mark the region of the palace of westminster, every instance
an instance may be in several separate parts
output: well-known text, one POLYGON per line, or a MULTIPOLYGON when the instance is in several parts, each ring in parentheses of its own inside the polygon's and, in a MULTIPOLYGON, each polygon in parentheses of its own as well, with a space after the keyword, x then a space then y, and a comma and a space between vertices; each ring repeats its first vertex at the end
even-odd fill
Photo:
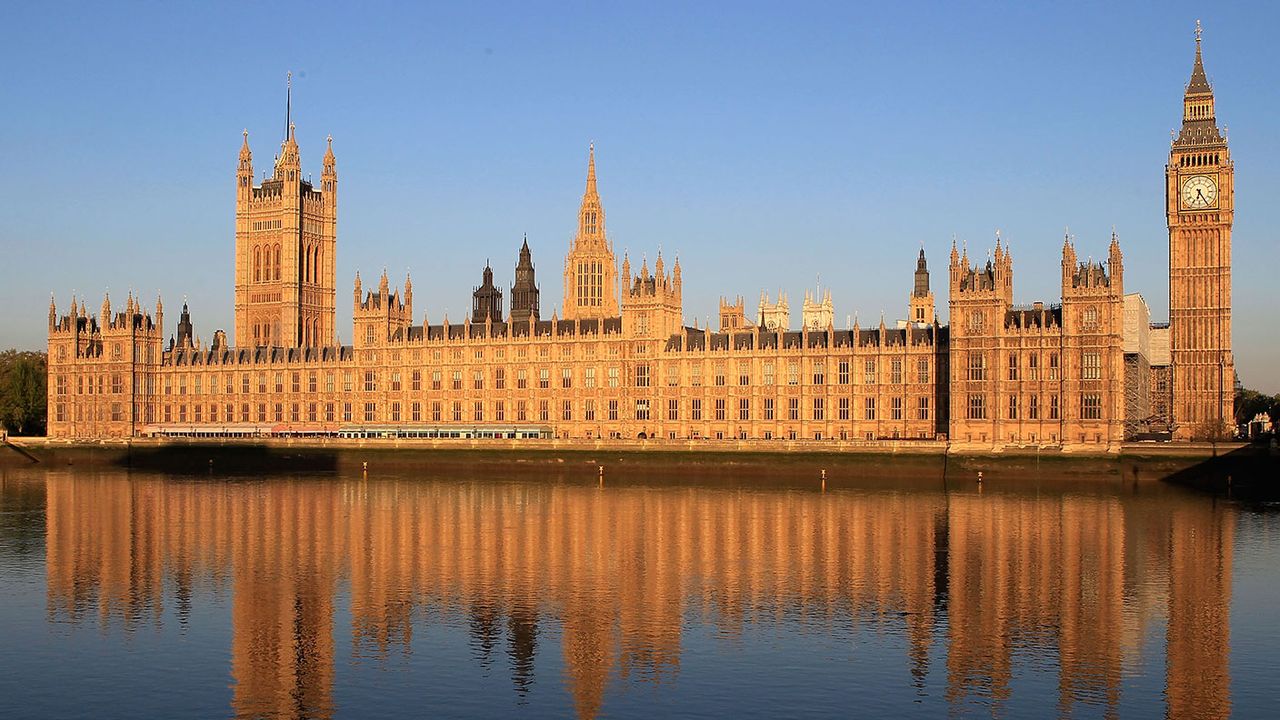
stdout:
POLYGON ((1124 294, 1122 253, 1113 232, 1104 262, 1080 262, 1070 235, 1062 246, 1060 304, 1013 304, 1013 259, 998 236, 990 260, 976 263, 952 244, 947 280, 949 325, 939 323, 923 249, 919 253, 905 322, 836 329, 830 293, 805 297, 799 330, 792 329, 786 296, 763 298, 751 318, 742 299, 721 303, 718 329, 684 324, 681 263, 666 264, 661 254, 635 272, 625 255, 620 270, 605 225, 592 148, 576 231, 564 263, 562 316, 545 317, 528 240, 520 249, 508 306, 487 265, 467 318, 436 322, 414 315, 412 282, 393 290, 384 271, 374 289, 354 278, 352 345, 337 344, 337 169, 330 137, 318 186, 304 178, 292 123, 269 178, 257 185, 246 131, 236 171, 234 339, 218 331, 208 344, 197 341, 186 305, 167 345, 161 300, 149 313, 131 293, 121 312, 105 300, 96 316, 74 298, 69 313, 60 316, 51 300, 48 317, 48 432, 51 437, 310 435, 444 437, 532 437, 589 440, 619 438, 844 441, 941 441, 977 449, 1036 446, 1116 451, 1126 438, 1165 433, 1178 440, 1224 436, 1231 424, 1234 380, 1230 317, 1230 238, 1234 212, 1233 163, 1215 118, 1214 95, 1203 70, 1198 26, 1194 66, 1184 94, 1182 126, 1170 145, 1165 191, 1170 248, 1170 323, 1153 325, 1140 294, 1124 294))

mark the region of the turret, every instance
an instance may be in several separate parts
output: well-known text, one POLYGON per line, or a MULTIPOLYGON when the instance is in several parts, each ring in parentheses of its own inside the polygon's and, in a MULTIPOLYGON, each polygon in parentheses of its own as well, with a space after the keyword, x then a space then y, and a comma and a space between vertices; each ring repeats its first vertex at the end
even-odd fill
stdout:
POLYGON ((1117 281, 1122 277, 1123 271, 1123 261, 1117 234, 1113 228, 1109 247, 1108 260, 1108 266, 1109 274, 1113 277, 1113 282, 1117 281))
POLYGON ((359 309, 363 299, 362 294, 362 283, 359 271, 357 271, 354 282, 353 299, 353 309, 358 310, 359 309))
POLYGON ((532 317, 535 321, 539 318, 540 292, 536 282, 534 265, 531 259, 532 255, 525 235, 519 254, 518 262, 515 268, 514 283, 511 289, 511 317, 513 321, 525 321, 532 317))
POLYGON ((1061 261, 1063 287, 1065 288, 1069 286, 1076 271, 1077 259, 1076 253, 1070 237, 1069 231, 1064 231, 1064 243, 1062 251, 1062 263, 1061 261))
MULTIPOLYGON (((593 143, 589 149, 589 157, 586 186, 580 207, 578 229, 566 258, 564 273, 564 319, 602 318, 615 316, 618 311, 618 279, 616 262, 605 229, 605 217, 597 186, 593 143)), ((623 271, 623 283, 627 282, 628 273, 623 271)))
POLYGON ((237 198, 239 202, 247 202, 250 198, 252 193, 253 175, 252 154, 248 142, 248 132, 246 127, 243 131, 243 140, 239 155, 237 171, 237 198))
POLYGON ((55 327, 57 320, 56 306, 53 294, 51 294, 48 316, 48 328, 51 332, 55 327))
POLYGON ((184 301, 178 325, 176 345, 180 348, 189 348, 193 347, 193 329, 190 317, 187 303, 184 301))

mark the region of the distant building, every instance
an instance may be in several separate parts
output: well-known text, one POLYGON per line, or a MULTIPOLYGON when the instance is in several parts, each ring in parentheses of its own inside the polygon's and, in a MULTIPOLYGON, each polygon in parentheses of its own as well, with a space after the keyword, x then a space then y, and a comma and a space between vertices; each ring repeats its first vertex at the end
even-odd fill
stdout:
POLYGON ((812 331, 824 330, 834 326, 834 309, 829 288, 824 293, 820 288, 812 293, 806 290, 805 297, 802 304, 802 324, 805 329, 812 331))
POLYGON ((768 293, 762 291, 758 309, 758 320, 757 325, 767 330, 774 331, 785 331, 789 329, 790 323, 790 311, 786 293, 779 291, 777 302, 770 302, 768 293))

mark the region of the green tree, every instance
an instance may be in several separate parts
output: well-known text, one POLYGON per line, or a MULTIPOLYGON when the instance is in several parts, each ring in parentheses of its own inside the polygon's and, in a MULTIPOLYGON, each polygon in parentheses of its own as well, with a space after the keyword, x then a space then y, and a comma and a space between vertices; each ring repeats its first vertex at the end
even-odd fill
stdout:
POLYGON ((47 425, 47 380, 46 359, 44 353, 9 350, 0 353, 0 424, 10 433, 16 435, 44 435, 47 425))

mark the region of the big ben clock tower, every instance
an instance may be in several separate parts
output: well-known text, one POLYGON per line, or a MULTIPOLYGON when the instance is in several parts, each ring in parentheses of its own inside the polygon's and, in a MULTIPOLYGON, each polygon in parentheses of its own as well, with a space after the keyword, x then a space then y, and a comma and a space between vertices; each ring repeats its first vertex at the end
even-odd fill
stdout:
POLYGON ((1170 344, 1172 368, 1172 418, 1175 440, 1205 439, 1227 435, 1233 422, 1234 366, 1231 345, 1231 235, 1234 211, 1234 168, 1226 141, 1216 124, 1214 96, 1203 69, 1201 50, 1201 27, 1197 20, 1195 60, 1191 77, 1185 90, 1182 128, 1173 141, 1166 171, 1166 207, 1170 244, 1170 344))

